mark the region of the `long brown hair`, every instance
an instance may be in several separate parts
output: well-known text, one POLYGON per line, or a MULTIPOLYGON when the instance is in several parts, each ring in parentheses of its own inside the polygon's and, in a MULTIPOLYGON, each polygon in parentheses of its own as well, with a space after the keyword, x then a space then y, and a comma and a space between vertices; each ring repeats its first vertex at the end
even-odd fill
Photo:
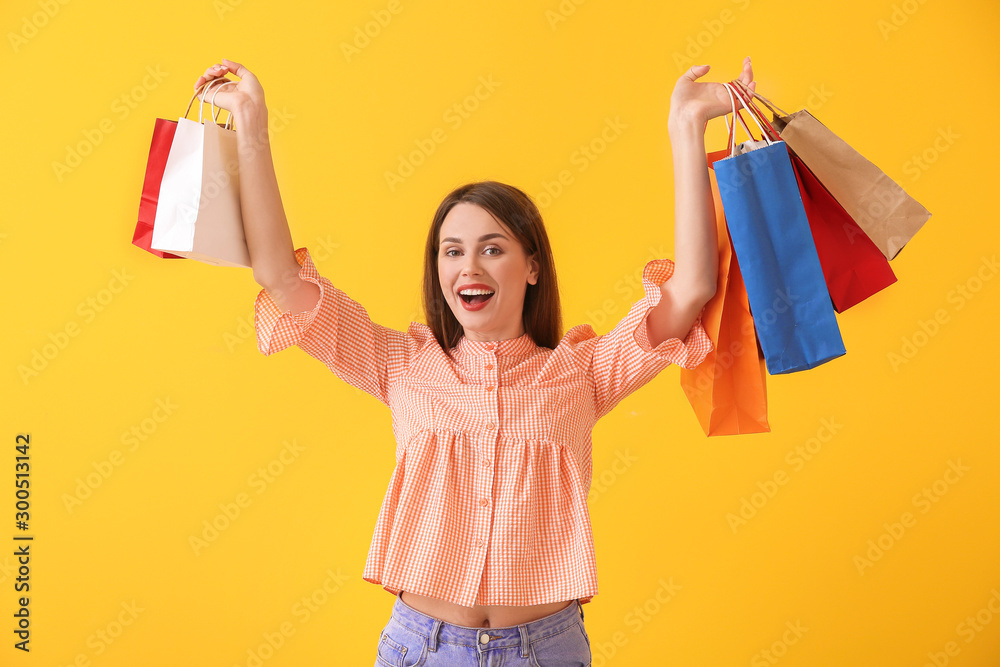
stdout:
POLYGON ((533 201, 521 189, 494 181, 481 181, 467 184, 457 188, 446 196, 435 213, 426 241, 423 286, 423 302, 426 319, 438 342, 446 352, 458 344, 464 330, 444 298, 438 275, 438 262, 440 229, 446 216, 454 205, 464 202, 476 204, 491 214, 514 235, 528 257, 534 255, 540 267, 536 284, 527 284, 522 316, 524 330, 539 347, 555 348, 561 336, 561 309, 555 267, 551 248, 540 213, 533 201))

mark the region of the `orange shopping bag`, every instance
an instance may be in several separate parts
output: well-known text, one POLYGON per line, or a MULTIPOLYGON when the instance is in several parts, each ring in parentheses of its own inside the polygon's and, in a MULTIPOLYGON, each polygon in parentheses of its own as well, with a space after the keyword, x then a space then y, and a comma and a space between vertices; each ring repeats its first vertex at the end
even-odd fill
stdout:
MULTIPOLYGON (((709 171, 718 229, 719 251, 719 275, 716 293, 705 307, 702 323, 714 344, 714 350, 694 369, 680 369, 681 386, 707 436, 769 432, 765 383, 766 367, 758 346, 747 294, 729 236, 714 170, 709 171)), ((709 164, 730 154, 728 150, 708 154, 709 164)))

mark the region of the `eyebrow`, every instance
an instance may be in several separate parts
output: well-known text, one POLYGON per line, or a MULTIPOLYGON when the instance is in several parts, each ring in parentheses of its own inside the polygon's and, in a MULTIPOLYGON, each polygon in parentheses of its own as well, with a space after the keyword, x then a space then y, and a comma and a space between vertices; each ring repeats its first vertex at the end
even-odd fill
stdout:
MULTIPOLYGON (((482 242, 492 238, 496 238, 497 237, 506 239, 508 238, 501 233, 491 233, 479 237, 478 241, 482 242)), ((462 243, 461 239, 454 237, 446 237, 448 238, 442 239, 441 244, 451 242, 462 243)))

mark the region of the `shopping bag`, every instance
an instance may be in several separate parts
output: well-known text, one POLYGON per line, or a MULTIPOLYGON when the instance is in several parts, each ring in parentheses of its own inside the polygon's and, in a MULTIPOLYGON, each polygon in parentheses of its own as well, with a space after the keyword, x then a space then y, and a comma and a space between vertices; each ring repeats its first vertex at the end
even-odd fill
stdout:
MULTIPOLYGON (((719 254, 719 272, 716 293, 704 308, 702 322, 714 348, 699 365, 692 369, 682 368, 680 374, 681 386, 706 436, 729 435, 766 432, 770 431, 767 416, 766 373, 763 359, 760 355, 746 291, 728 234, 723 208, 714 172, 709 173, 715 208, 719 254)), ((709 166, 716 160, 728 155, 728 150, 708 154, 709 166)))
POLYGON ((798 156, 871 239, 888 260, 892 260, 932 215, 928 210, 904 191, 899 185, 804 109, 791 114, 786 113, 757 93, 752 94, 775 115, 772 123, 788 146, 798 156))
MULTIPOLYGON (((792 149, 790 157, 828 290, 835 310, 841 312, 862 301, 896 281, 896 277, 883 253, 812 173, 798 155, 792 149)), ((780 139, 779 134, 742 88, 738 86, 733 91, 742 95, 747 107, 772 139, 780 139)))
POLYGON ((842 312, 896 282, 896 277, 891 268, 886 257, 793 151, 791 158, 829 293, 836 311, 842 312))
POLYGON ((785 142, 771 140, 761 127, 761 134, 768 145, 739 155, 735 154, 736 100, 746 106, 730 84, 725 84, 733 102, 733 120, 729 141, 730 155, 715 162, 715 172, 733 248, 741 269, 758 338, 769 374, 789 373, 813 368, 846 353, 785 142))
POLYGON ((158 118, 155 122, 142 189, 137 223, 132 240, 133 244, 161 258, 182 258, 181 256, 154 249, 150 247, 161 180, 177 124, 176 121, 158 118))
POLYGON ((236 131, 229 128, 233 119, 231 113, 224 128, 217 123, 213 96, 227 83, 236 83, 226 79, 214 79, 206 84, 197 122, 187 119, 187 113, 178 120, 161 182, 151 243, 151 247, 214 265, 251 267, 243 229, 240 205, 236 131), (212 92, 212 112, 209 120, 203 117, 204 99, 212 92))

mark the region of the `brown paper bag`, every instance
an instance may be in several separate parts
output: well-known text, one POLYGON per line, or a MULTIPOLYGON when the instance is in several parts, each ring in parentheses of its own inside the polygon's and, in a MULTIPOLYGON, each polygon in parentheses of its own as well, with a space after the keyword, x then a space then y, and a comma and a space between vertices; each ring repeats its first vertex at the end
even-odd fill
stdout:
POLYGON ((234 119, 231 113, 225 126, 218 125, 214 94, 232 80, 214 79, 195 92, 184 117, 179 118, 161 180, 150 248, 219 266, 251 267, 242 221, 240 197, 236 130, 230 128, 234 119), (205 92, 197 121, 187 119, 191 105, 201 91, 205 92), (210 117, 204 118, 203 108, 208 92, 217 81, 210 103, 212 107, 210 117))
POLYGON ((887 259, 893 259, 929 218, 931 214, 882 171, 832 132, 805 109, 789 115, 755 92, 753 96, 769 108, 774 116, 773 125, 787 145, 806 165, 877 246, 887 259))

